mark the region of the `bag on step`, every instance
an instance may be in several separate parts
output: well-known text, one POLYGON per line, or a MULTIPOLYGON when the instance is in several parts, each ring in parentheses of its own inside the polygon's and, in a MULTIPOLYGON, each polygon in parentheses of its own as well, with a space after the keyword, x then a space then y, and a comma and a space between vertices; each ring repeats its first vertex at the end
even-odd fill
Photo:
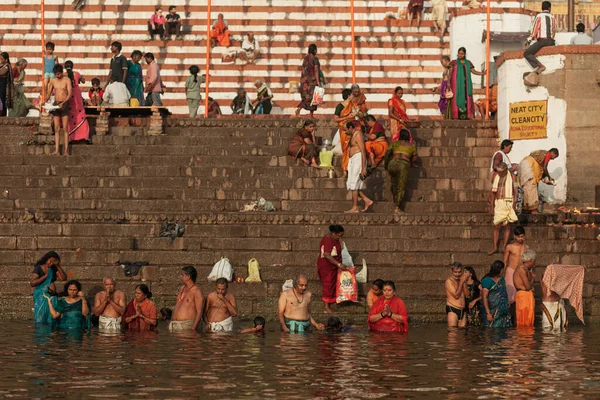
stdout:
POLYGON ((354 263, 352 258, 344 242, 342 245, 342 264, 346 267, 351 268, 349 267, 354 267, 354 263))
POLYGON ((333 154, 334 156, 333 151, 321 151, 319 154, 319 160, 320 162, 319 167, 322 168, 332 168, 333 154))
POLYGON ((247 282, 261 282, 259 267, 259 262, 254 258, 253 258, 249 260, 248 265, 248 278, 244 281, 247 282))
POLYGON ((338 269, 337 281, 336 286, 336 303, 340 303, 349 301, 352 302, 358 302, 358 287, 356 279, 356 268, 352 267, 344 270, 338 269))
POLYGON ((311 103, 311 106, 318 106, 323 104, 324 100, 324 96, 325 92, 324 88, 317 86, 315 86, 311 103))
POLYGON ((212 271, 207 278, 210 281, 215 281, 221 277, 226 278, 230 282, 232 281, 234 272, 232 267, 228 259, 223 256, 213 267, 212 271))
POLYGON ((357 283, 365 284, 368 282, 367 271, 367 264, 365 260, 363 259, 362 263, 363 267, 360 272, 359 271, 356 275, 356 279, 357 283))

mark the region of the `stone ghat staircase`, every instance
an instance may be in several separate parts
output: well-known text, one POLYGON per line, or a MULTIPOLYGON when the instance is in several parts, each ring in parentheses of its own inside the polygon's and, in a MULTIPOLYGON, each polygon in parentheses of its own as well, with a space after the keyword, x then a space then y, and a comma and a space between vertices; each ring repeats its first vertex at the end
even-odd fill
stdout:
MULTIPOLYGON (((255 64, 223 64, 220 57, 226 49, 218 47, 212 51, 210 95, 221 104, 223 113, 230 114, 229 105, 238 87, 245 87, 254 99, 255 91, 253 84, 256 79, 265 79, 274 93, 274 114, 292 114, 300 99, 299 93, 290 93, 290 81, 300 81, 302 58, 311 42, 317 44, 322 68, 327 79, 325 104, 318 113, 331 115, 340 99, 340 91, 352 83, 351 62, 351 45, 348 2, 339 0, 314 1, 310 0, 269 1, 265 0, 246 0, 241 4, 231 5, 213 4, 212 13, 215 20, 218 13, 224 13, 232 33, 233 47, 238 49, 246 32, 253 31, 262 48, 262 58, 255 64)), ((169 3, 177 6, 187 30, 184 40, 162 41, 145 41, 148 37, 146 23, 154 11, 155 4, 140 1, 88 0, 82 12, 75 12, 66 0, 46 0, 46 40, 56 43, 56 53, 61 61, 72 60, 76 68, 87 80, 84 98, 94 76, 104 80, 107 74, 110 55, 109 44, 116 40, 123 42, 123 52, 127 57, 136 49, 153 52, 162 68, 161 73, 167 87, 164 102, 175 115, 188 115, 184 84, 189 66, 196 64, 204 71, 206 63, 206 2, 173 1, 169 3)), ((357 83, 367 91, 370 110, 375 115, 387 115, 387 102, 395 86, 404 86, 409 115, 425 117, 439 116, 437 105, 438 97, 429 90, 438 84, 441 77, 440 56, 449 53, 449 35, 442 40, 434 34, 432 21, 423 21, 420 28, 408 26, 408 21, 384 21, 385 16, 408 2, 356 0, 357 83)), ((27 85, 31 97, 37 96, 41 74, 39 2, 34 0, 5 0, 0 6, 0 24, 3 28, 0 44, 1 51, 8 51, 13 59, 25 58, 29 61, 27 85)), ((520 2, 505 2, 492 4, 496 7, 520 7, 520 2)), ((451 9, 460 8, 461 2, 448 2, 451 9)))
MULTIPOLYGON (((95 136, 93 145, 74 145, 72 157, 49 156, 50 146, 28 146, 16 144, 31 139, 28 128, 9 126, 2 149, 0 221, 0 318, 27 318, 31 312, 31 290, 28 281, 34 261, 49 249, 58 250, 71 278, 81 279, 88 294, 98 290, 103 275, 116 275, 121 288, 131 295, 133 286, 143 281, 150 286, 159 306, 174 306, 180 267, 190 264, 197 267, 203 292, 213 288, 206 279, 213 264, 222 257, 228 257, 239 276, 246 276, 247 261, 254 256, 261 263, 262 284, 231 284, 233 294, 238 295, 242 318, 261 314, 275 319, 277 299, 282 283, 302 271, 308 275, 317 300, 321 294, 315 266, 319 241, 331 223, 341 223, 346 229, 345 240, 358 266, 364 257, 369 267, 369 281, 379 278, 395 280, 414 320, 443 320, 443 284, 449 264, 455 259, 474 266, 481 275, 495 257, 486 256, 491 240, 491 217, 484 212, 489 158, 497 145, 494 127, 488 123, 426 121, 414 130, 424 167, 412 171, 407 215, 393 216, 386 174, 373 175, 371 189, 379 201, 371 212, 352 216, 341 213, 350 204, 341 178, 328 179, 326 172, 297 164, 285 155, 288 139, 297 129, 300 120, 199 120, 169 119, 166 136, 95 136), (161 222, 176 221, 185 223, 185 235, 174 240, 158 237, 161 222), (260 197, 274 202, 278 212, 238 212, 245 203, 260 197), (138 277, 126 278, 117 261, 149 261, 138 277)), ((545 216, 527 220, 530 244, 539 254, 538 266, 555 262, 582 263, 589 267, 586 301, 588 312, 598 313, 594 301, 598 245, 596 227, 547 227, 557 216, 545 216)), ((338 311, 346 319, 364 323, 364 296, 359 304, 339 306, 338 311)), ((334 127, 320 120, 318 133, 325 137, 332 135, 334 127)), ((315 301, 314 312, 321 319, 322 303, 315 301)), ((369 287, 360 287, 363 297, 369 287)))

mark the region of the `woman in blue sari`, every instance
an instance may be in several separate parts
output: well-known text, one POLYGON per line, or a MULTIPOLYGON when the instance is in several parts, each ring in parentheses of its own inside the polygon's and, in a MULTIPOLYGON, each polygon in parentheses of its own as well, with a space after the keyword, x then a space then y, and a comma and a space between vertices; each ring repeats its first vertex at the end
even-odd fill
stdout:
POLYGON ((30 284, 34 289, 33 298, 34 296, 34 322, 37 323, 52 325, 53 321, 45 295, 53 296, 56 295, 55 280, 66 280, 66 274, 60 264, 60 257, 57 252, 52 251, 45 254, 36 264, 32 273, 32 277, 30 284))
POLYGON ((505 280, 502 275, 505 265, 502 261, 496 260, 491 265, 490 270, 486 276, 481 280, 484 310, 486 314, 484 320, 484 324, 489 327, 496 328, 510 328, 512 325, 505 280))
POLYGON ((51 297, 44 295, 48 303, 49 310, 52 317, 56 322, 56 326, 59 330, 70 331, 77 331, 81 332, 86 329, 89 331, 91 324, 89 305, 81 289, 81 284, 76 280, 71 280, 65 284, 65 290, 66 296, 59 299, 56 297, 51 297))
POLYGON ((144 96, 143 79, 142 68, 139 62, 142 57, 142 52, 138 50, 132 51, 131 60, 127 61, 128 66, 126 82, 126 85, 130 93, 132 99, 134 98, 138 100, 140 105, 144 104, 144 96))

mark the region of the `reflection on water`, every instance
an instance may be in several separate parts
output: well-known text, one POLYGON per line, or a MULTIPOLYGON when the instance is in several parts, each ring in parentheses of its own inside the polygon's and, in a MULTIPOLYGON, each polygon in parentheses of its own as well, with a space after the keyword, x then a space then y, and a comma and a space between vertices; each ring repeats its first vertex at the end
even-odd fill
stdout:
POLYGON ((280 334, 273 324, 265 335, 215 334, 170 334, 164 325, 156 332, 104 336, 95 331, 89 336, 47 332, 24 322, 0 324, 0 361, 3 371, 0 377, 0 397, 27 398, 165 398, 176 399, 205 398, 236 399, 240 398, 315 399, 349 398, 373 399, 384 398, 404 399, 421 398, 475 399, 508 398, 597 398, 600 394, 600 326, 576 327, 564 333, 553 334, 531 329, 495 330, 472 328, 467 330, 449 329, 441 325, 412 326, 408 335, 388 334, 370 334, 360 329, 350 333, 333 335, 322 333, 303 335, 280 334))

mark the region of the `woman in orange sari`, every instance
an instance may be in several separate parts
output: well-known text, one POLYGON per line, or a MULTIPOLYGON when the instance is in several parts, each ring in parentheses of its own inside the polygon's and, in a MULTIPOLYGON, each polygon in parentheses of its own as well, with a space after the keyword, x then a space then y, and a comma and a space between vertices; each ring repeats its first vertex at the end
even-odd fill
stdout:
POLYGON ((231 45, 230 37, 230 33, 227 22, 224 20, 224 16, 220 13, 218 16, 218 20, 214 23, 212 31, 211 43, 213 47, 217 45, 217 43, 222 46, 227 47, 231 45))
POLYGON ((388 148, 388 144, 383 125, 381 123, 377 122, 375 116, 369 115, 365 118, 369 129, 368 133, 366 135, 367 139, 365 143, 365 147, 368 159, 371 168, 376 168, 383 159, 388 148))
POLYGON ((149 290, 148 286, 144 284, 141 284, 136 286, 134 299, 129 303, 122 318, 124 328, 130 331, 138 332, 147 331, 151 331, 155 329, 157 325, 157 312, 155 304, 150 299, 153 295, 149 290))
POLYGON ((409 119, 406 113, 406 105, 403 99, 402 101, 403 92, 403 88, 399 86, 395 88, 394 94, 391 99, 388 100, 388 108, 391 138, 392 141, 398 140, 400 131, 403 129, 407 129, 406 123, 409 119))
POLYGON ((383 285, 383 295, 373 305, 368 316, 368 323, 370 331, 391 332, 401 332, 403 333, 408 331, 408 314, 404 302, 396 296, 394 281, 386 281, 383 285))

